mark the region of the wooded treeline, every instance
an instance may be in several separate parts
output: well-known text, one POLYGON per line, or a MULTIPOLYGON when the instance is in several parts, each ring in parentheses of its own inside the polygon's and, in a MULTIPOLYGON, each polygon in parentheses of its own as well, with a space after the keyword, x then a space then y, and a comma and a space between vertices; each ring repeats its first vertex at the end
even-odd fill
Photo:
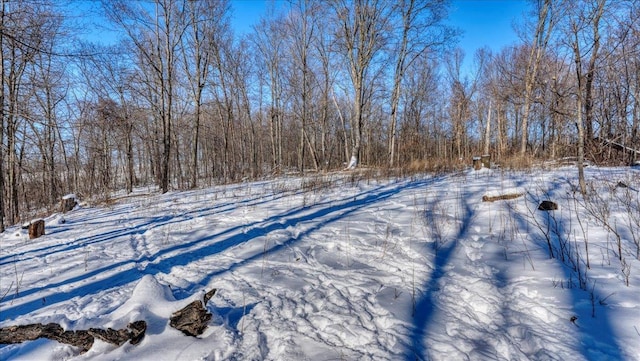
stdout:
POLYGON ((617 150, 611 144, 640 148, 640 4, 633 0, 534 0, 518 25, 521 41, 495 53, 485 48, 470 56, 455 46, 461 32, 446 25, 450 3, 446 0, 292 0, 275 4, 247 34, 236 34, 231 25, 234 3, 226 0, 104 0, 99 15, 122 35, 120 40, 109 45, 85 42, 68 5, 54 0, 0 0, 1 90, 0 227, 16 223, 57 203, 61 195, 71 192, 86 196, 107 195, 113 191, 153 184, 166 191, 251 179, 286 172, 320 171, 368 166, 421 170, 429 167, 454 165, 475 155, 490 154, 495 161, 576 156, 597 162, 610 161, 630 162, 637 153, 617 150), (462 67, 464 56, 474 57, 471 71, 462 67))

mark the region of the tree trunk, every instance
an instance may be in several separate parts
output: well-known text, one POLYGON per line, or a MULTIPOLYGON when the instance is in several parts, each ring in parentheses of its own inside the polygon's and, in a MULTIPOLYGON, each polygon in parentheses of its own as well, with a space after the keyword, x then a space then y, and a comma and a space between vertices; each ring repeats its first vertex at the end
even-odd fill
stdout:
POLYGON ((194 129, 192 137, 192 146, 191 167, 192 165, 191 175, 190 188, 197 188, 198 172, 198 150, 200 131, 200 115, 201 111, 200 96, 197 96, 195 101, 196 103, 196 107, 194 117, 194 129))
MULTIPOLYGON (((364 91, 362 81, 358 81, 354 86, 355 90, 355 98, 354 102, 355 112, 352 122, 352 137, 351 156, 347 169, 355 169, 359 164, 359 160, 362 136, 363 114, 363 93, 364 91)), ((362 79, 363 75, 358 75, 359 79, 362 79)))
POLYGON ((355 169, 359 164, 362 142, 363 129, 365 120, 364 113, 367 98, 372 92, 367 91, 367 85, 371 83, 367 77, 370 73, 372 62, 376 55, 382 48, 382 34, 388 21, 387 6, 384 1, 370 0, 358 0, 353 4, 341 3, 337 5, 336 10, 342 32, 342 38, 338 41, 342 42, 343 49, 349 68, 349 72, 354 91, 353 104, 354 113, 351 122, 352 133, 351 156, 347 168, 355 169))
POLYGON ((598 0, 596 12, 593 17, 593 22, 592 26, 593 34, 593 42, 587 72, 585 75, 585 82, 584 109, 585 135, 586 145, 589 149, 591 145, 594 137, 593 130, 593 84, 595 76, 596 66, 596 62, 600 45, 599 23, 603 13, 606 0, 598 0))
POLYGON ((128 178, 127 185, 127 193, 132 193, 135 180, 134 160, 133 143, 132 135, 133 129, 132 125, 130 124, 131 120, 127 118, 126 120, 127 124, 125 125, 127 129, 126 132, 126 149, 127 165, 128 175, 127 180, 128 178))
POLYGON ((19 215, 18 181, 18 159, 16 151, 16 117, 13 115, 10 106, 10 113, 8 117, 7 128, 7 135, 8 165, 9 190, 10 208, 10 221, 14 224, 19 223, 20 218, 19 215))
POLYGON ((394 75, 394 79, 391 98, 390 121, 390 125, 388 137, 388 163, 389 167, 393 167, 394 165, 397 131, 397 115, 400 97, 401 83, 404 76, 408 42, 408 34, 412 25, 413 11, 415 0, 410 0, 406 12, 403 11, 402 17, 403 27, 401 39, 400 48, 398 52, 394 75))
POLYGON ((484 142, 483 155, 488 155, 490 151, 490 144, 491 126, 492 104, 490 99, 489 101, 489 108, 487 114, 487 122, 485 130, 485 138, 484 142))
MULTIPOLYGON (((0 31, 0 145, 4 145, 4 134, 5 114, 4 110, 5 98, 5 92, 4 81, 5 77, 4 58, 4 38, 3 31, 0 31)), ((4 232, 5 228, 4 224, 5 212, 5 197, 4 180, 5 176, 4 165, 4 147, 0 147, 0 233, 4 232)), ((6 0, 0 0, 0 29, 4 29, 5 9, 5 4, 6 0)))
POLYGON ((586 193, 586 185, 584 175, 584 140, 583 111, 583 103, 582 84, 583 80, 581 55, 579 41, 579 35, 577 29, 575 29, 573 47, 576 72, 577 87, 576 112, 576 123, 578 132, 577 159, 578 167, 579 185, 580 191, 584 196, 586 193))
MULTIPOLYGON (((634 103, 632 115, 633 119, 631 133, 630 137, 631 139, 631 144, 639 144, 640 142, 640 87, 636 87, 634 93, 634 97, 635 101, 634 103)), ((637 74, 640 79, 640 65, 637 65, 638 67, 637 74)), ((634 154, 633 161, 638 160, 635 152, 634 154)))
MULTIPOLYGON (((170 9, 165 9, 165 18, 164 22, 165 30, 165 34, 164 53, 166 57, 166 75, 163 71, 161 75, 163 85, 161 91, 167 94, 162 96, 163 106, 163 145, 162 162, 161 185, 162 193, 168 192, 170 180, 169 175, 171 155, 172 133, 173 99, 173 80, 174 52, 175 48, 171 45, 171 24, 169 18, 170 9)), ((158 46, 160 42, 160 34, 158 31, 158 46)), ((163 63, 162 58, 159 62, 163 63)))
POLYGON ((520 156, 525 156, 528 143, 529 119, 530 109, 532 101, 533 91, 538 73, 538 68, 543 54, 550 37, 554 24, 553 14, 549 15, 552 4, 552 0, 545 0, 537 2, 543 7, 539 10, 538 17, 538 21, 534 38, 534 42, 532 43, 525 75, 525 80, 524 99, 522 119, 520 156))
POLYGON ((125 99, 124 93, 120 87, 119 92, 120 101, 123 113, 123 120, 125 143, 125 150, 127 175, 126 188, 127 193, 132 193, 135 180, 134 158, 133 145, 133 123, 132 115, 125 99))

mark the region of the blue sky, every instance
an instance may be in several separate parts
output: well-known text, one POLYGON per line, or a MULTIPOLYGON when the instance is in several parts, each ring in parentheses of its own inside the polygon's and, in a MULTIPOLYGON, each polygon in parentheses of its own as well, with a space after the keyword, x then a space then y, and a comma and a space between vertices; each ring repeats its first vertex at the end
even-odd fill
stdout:
MULTIPOLYGON (((465 51, 465 61, 463 67, 467 69, 471 66, 476 50, 485 46, 489 47, 492 51, 497 52, 504 47, 513 44, 519 40, 517 35, 513 28, 514 22, 521 23, 530 5, 527 0, 452 0, 448 24, 460 28, 463 32, 458 45, 465 51)), ((233 24, 237 33, 241 33, 251 31, 251 26, 259 21, 261 15, 265 13, 266 9, 274 4, 283 3, 285 0, 232 0, 233 16, 233 24)))
POLYGON ((467 59, 473 57, 476 49, 488 46, 494 51, 498 51, 505 46, 513 44, 519 40, 513 26, 514 22, 521 23, 530 5, 526 0, 455 0, 452 4, 448 23, 462 29, 463 33, 459 44, 465 51, 467 59))
MULTIPOLYGON (((458 45, 465 50, 465 67, 469 67, 473 59, 476 49, 488 46, 495 52, 518 41, 518 37, 513 28, 514 22, 522 23, 524 15, 530 5, 527 0, 453 0, 451 5, 449 18, 447 23, 460 28, 463 32, 458 45)), ((231 0, 231 5, 233 9, 233 23, 236 33, 245 33, 251 31, 251 27, 258 22, 260 18, 270 6, 284 4, 285 0, 231 0)), ((94 0, 73 1, 73 11, 81 17, 90 17, 99 12, 99 6, 94 0)), ((88 29, 88 36, 91 40, 106 41, 113 38, 104 28, 92 31, 88 29)))
MULTIPOLYGON (((520 21, 529 4, 526 0, 453 0, 451 5, 449 23, 463 29, 465 33, 460 45, 467 50, 488 45, 497 49, 516 41, 517 37, 511 26, 515 20, 520 21)), ((249 31, 252 25, 256 23, 270 5, 284 2, 284 0, 232 0, 232 6, 234 13, 234 25, 239 32, 249 31)))
POLYGON ((512 45, 519 41, 518 35, 514 29, 514 23, 522 24, 525 15, 530 6, 529 2, 524 0, 453 0, 448 23, 461 29, 463 33, 458 44, 465 52, 465 57, 463 65, 463 72, 468 71, 472 66, 476 50, 486 46, 496 53, 506 46, 512 45))

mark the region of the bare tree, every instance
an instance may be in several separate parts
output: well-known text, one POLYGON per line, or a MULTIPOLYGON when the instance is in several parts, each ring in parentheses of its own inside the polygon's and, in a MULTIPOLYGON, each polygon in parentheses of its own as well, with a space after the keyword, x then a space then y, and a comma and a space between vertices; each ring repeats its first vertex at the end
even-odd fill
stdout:
MULTIPOLYGON (((638 136, 640 117, 640 88, 636 85, 640 76, 640 61, 636 55, 640 49, 639 26, 638 16, 633 15, 634 6, 623 7, 624 3, 613 3, 612 7, 618 5, 617 9, 609 10, 603 15, 604 19, 600 30, 603 34, 601 53, 598 60, 593 83, 593 99, 592 118, 594 130, 599 129, 598 137, 616 142, 620 144, 635 148, 635 144, 640 144, 638 136), (606 16, 611 13, 618 14, 629 14, 629 17, 615 16, 606 16)), ((589 137, 587 128, 586 133, 585 147, 587 152, 598 161, 622 161, 630 165, 638 158, 638 154, 634 152, 613 153, 614 149, 610 147, 598 147, 597 137, 589 147, 589 137)), ((585 129, 588 126, 585 103, 585 129)), ((635 12, 640 11, 640 4, 636 3, 635 12)))
POLYGON ((123 142, 118 142, 118 149, 124 151, 126 177, 125 188, 128 193, 132 193, 136 177, 134 155, 134 139, 135 121, 133 117, 134 110, 133 91, 134 75, 123 44, 118 44, 111 46, 100 46, 83 44, 82 51, 92 56, 78 58, 77 63, 79 74, 88 90, 95 99, 96 103, 109 101, 115 103, 111 108, 121 113, 110 118, 118 120, 112 126, 112 131, 117 132, 123 142))
POLYGON ((533 91, 537 78, 539 65, 559 16, 556 12, 554 4, 560 3, 549 0, 536 0, 537 23, 530 46, 524 81, 524 100, 522 114, 522 127, 520 155, 524 156, 527 150, 529 127, 529 114, 532 101, 533 91))
POLYGON ((447 16, 447 1, 411 0, 397 0, 394 11, 399 20, 400 31, 393 52, 395 59, 395 67, 391 89, 390 110, 390 120, 388 140, 388 161, 391 168, 394 164, 396 148, 398 113, 402 83, 407 68, 419 57, 425 52, 434 51, 436 47, 443 46, 458 34, 455 30, 440 23, 447 16))
POLYGON ((251 63, 246 61, 249 56, 247 49, 249 48, 247 41, 241 40, 237 45, 229 49, 227 59, 228 67, 234 70, 229 72, 231 77, 230 90, 234 100, 235 112, 240 130, 239 134, 240 138, 235 142, 240 143, 240 148, 241 158, 240 165, 244 175, 246 175, 247 169, 251 178, 255 178, 259 172, 258 167, 258 145, 256 124, 254 122, 250 96, 251 85, 254 69, 251 63))
POLYGON ((235 127, 235 123, 236 117, 234 103, 234 96, 232 87, 233 81, 233 72, 232 65, 227 61, 227 57, 230 57, 231 47, 231 38, 227 33, 219 41, 220 46, 212 47, 214 64, 216 75, 217 89, 215 93, 216 101, 216 109, 217 115, 222 131, 222 161, 221 159, 222 177, 226 183, 237 176, 235 169, 236 164, 232 164, 233 150, 232 152, 234 137, 236 132, 235 127))
POLYGON ((332 87, 334 83, 335 73, 331 68, 332 63, 330 47, 331 38, 327 33, 327 21, 320 22, 320 28, 315 44, 316 52, 318 56, 320 64, 320 70, 317 78, 320 89, 320 108, 319 112, 320 142, 320 163, 324 171, 330 166, 329 133, 331 127, 329 123, 332 112, 331 101, 332 87))
POLYGON ((220 33, 227 31, 228 23, 227 16, 229 9, 228 1, 210 0, 204 1, 187 1, 186 6, 186 20, 188 24, 188 30, 184 33, 182 51, 184 69, 187 77, 188 87, 193 103, 193 118, 191 144, 191 171, 190 187, 196 187, 198 178, 199 149, 203 99, 206 88, 210 80, 210 75, 213 53, 212 47, 219 47, 220 33))
MULTIPOLYGON (((594 136, 593 127, 593 95, 594 79, 596 75, 596 62, 599 55, 601 34, 600 33, 600 21, 604 13, 606 0, 595 0, 593 4, 586 5, 592 9, 591 32, 591 41, 589 45, 591 46, 590 54, 584 81, 584 116, 585 132, 584 136, 586 141, 587 146, 591 144, 594 136)), ((576 50, 576 46, 574 46, 574 53, 576 50)))
POLYGON ((40 151, 42 162, 42 199, 48 204, 54 204, 59 196, 60 188, 56 171, 56 157, 65 153, 63 147, 55 147, 59 144, 59 115, 69 87, 66 80, 67 79, 65 66, 59 57, 54 56, 55 49, 59 38, 66 36, 62 27, 63 20, 61 15, 51 12, 47 13, 47 20, 42 23, 42 32, 48 34, 40 41, 40 50, 34 58, 34 70, 29 73, 30 84, 36 85, 31 97, 33 106, 31 107, 32 119, 28 123, 33 133, 40 151))
POLYGON ((358 166, 362 144, 362 137, 365 124, 365 107, 371 93, 372 78, 374 61, 376 57, 382 50, 386 40, 385 36, 389 22, 390 5, 386 1, 380 0, 334 0, 333 6, 338 24, 337 42, 341 49, 341 53, 346 59, 353 92, 353 115, 351 119, 351 124, 353 136, 351 150, 351 158, 346 168, 353 169, 358 166))
POLYGON ((267 116, 269 120, 269 129, 272 159, 272 167, 276 173, 280 173, 283 162, 283 118, 284 114, 283 99, 283 73, 282 54, 285 46, 282 31, 284 20, 280 18, 271 19, 263 18, 258 25, 254 29, 254 43, 266 69, 264 75, 267 79, 267 86, 269 90, 269 108, 267 112, 267 116))
POLYGON ((591 67, 595 64, 594 52, 597 52, 599 41, 598 24, 603 14, 606 0, 594 0, 596 1, 586 6, 580 6, 578 11, 570 17, 568 28, 570 37, 570 46, 573 53, 573 59, 575 63, 575 73, 577 85, 576 94, 576 123, 578 135, 577 154, 579 181, 580 190, 582 194, 586 194, 586 185, 584 177, 584 157, 585 139, 584 114, 587 98, 591 101, 587 83, 591 86, 590 79, 587 73, 595 70, 591 67), (591 58, 589 62, 589 66, 586 74, 583 68, 583 57, 591 51, 591 58), (583 40, 584 34, 591 27, 593 30, 593 37, 583 40))
POLYGON ((450 153, 444 143, 445 135, 445 124, 441 121, 444 104, 441 98, 442 90, 438 87, 442 82, 438 75, 437 64, 424 53, 406 69, 404 83, 404 90, 401 95, 403 105, 400 109, 402 121, 398 125, 398 150, 399 164, 410 166, 414 162, 418 162, 436 155, 440 159, 447 159, 450 153))
POLYGON ((127 34, 139 55, 140 62, 139 66, 145 68, 151 76, 148 86, 151 106, 154 110, 154 116, 160 125, 161 152, 159 181, 162 192, 167 192, 169 188, 173 130, 176 96, 176 77, 178 56, 177 52, 186 31, 182 14, 183 6, 180 0, 154 0, 152 8, 140 3, 133 3, 122 0, 103 1, 103 6, 110 20, 121 27, 127 34))
POLYGON ((24 140, 19 139, 18 134, 20 129, 26 127, 25 120, 25 104, 30 92, 24 89, 29 67, 33 65, 34 58, 40 50, 40 46, 46 37, 41 30, 48 19, 43 5, 24 1, 2 2, 3 9, 2 32, 3 45, 1 50, 3 54, 3 73, 4 101, 2 105, 3 109, 3 133, 6 137, 6 150, 7 176, 8 184, 3 180, 7 189, 9 204, 9 221, 14 224, 20 221, 19 183, 22 157, 18 149, 24 149, 24 140))
POLYGON ((471 114, 471 105, 472 99, 476 90, 477 77, 471 80, 461 74, 461 67, 464 57, 464 52, 460 49, 455 49, 447 64, 447 72, 450 83, 450 93, 449 118, 451 119, 453 132, 452 136, 454 141, 454 150, 457 158, 460 159, 466 157, 466 150, 464 146, 467 139, 467 130, 468 124, 471 114))
MULTIPOLYGON (((315 17, 318 5, 310 0, 298 0, 293 3, 293 10, 287 19, 286 25, 288 29, 288 33, 291 38, 290 52, 294 61, 294 76, 299 80, 293 80, 301 85, 293 92, 294 98, 298 98, 296 95, 299 94, 299 99, 297 108, 296 115, 300 120, 300 129, 298 147, 298 169, 301 174, 304 173, 305 143, 308 139, 307 128, 311 114, 312 89, 311 85, 312 79, 310 59, 312 44, 317 28, 315 17)), ((309 143, 309 149, 312 154, 315 169, 318 170, 318 161, 314 148, 309 143)))
POLYGON ((5 84, 4 86, 5 73, 4 60, 5 62, 4 47, 5 18, 6 0, 1 0, 0 3, 0 72, 0 143, 0 233, 4 232, 5 228, 4 222, 5 214, 5 191, 4 182, 5 175, 4 166, 4 156, 5 152, 4 147, 5 111, 5 84))

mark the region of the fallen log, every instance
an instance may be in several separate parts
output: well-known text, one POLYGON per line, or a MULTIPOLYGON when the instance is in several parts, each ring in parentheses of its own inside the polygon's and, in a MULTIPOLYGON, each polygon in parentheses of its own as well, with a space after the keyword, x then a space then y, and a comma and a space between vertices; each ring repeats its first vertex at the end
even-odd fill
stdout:
MULTIPOLYGON (((43 335, 43 337, 80 348, 82 354, 90 349, 94 343, 95 339, 85 330, 79 330, 77 331, 64 331, 60 333, 55 333, 43 335)), ((59 330, 62 330, 61 326, 59 330)))
POLYGON ((485 202, 492 202, 500 200, 508 200, 517 198, 523 196, 523 193, 515 193, 511 194, 507 194, 495 196, 490 196, 486 195, 482 197, 482 201, 485 202))
POLYGON ((171 315, 170 322, 170 326, 180 331, 189 336, 197 336, 203 333, 212 317, 212 314, 207 311, 205 307, 206 304, 216 292, 216 288, 204 294, 203 301, 198 300, 194 301, 182 309, 175 312, 171 315))
MULTIPOLYGON (((143 319, 128 324, 126 328, 118 330, 112 329, 90 328, 89 330, 65 331, 58 323, 18 325, 0 328, 0 344, 13 344, 45 338, 53 340, 80 348, 80 353, 86 353, 92 346, 96 338, 119 347, 127 341, 133 345, 139 344, 145 336, 147 325, 143 319)), ((170 325, 189 336, 197 336, 203 333, 212 317, 205 307, 206 303, 214 296, 217 290, 213 289, 205 294, 202 301, 198 300, 194 301, 180 310, 173 313, 170 318, 170 325)))
POLYGON ((46 338, 81 348, 81 353, 88 351, 92 346, 94 342, 94 338, 86 331, 65 331, 59 324, 51 323, 44 325, 39 323, 34 324, 15 326, 11 326, 0 329, 0 344, 12 344, 39 339, 40 338, 46 338))
POLYGON ((126 329, 115 330, 110 328, 106 330, 95 328, 90 328, 88 331, 90 335, 103 341, 119 346, 128 341, 133 345, 140 343, 146 331, 146 322, 141 320, 128 324, 126 329))
POLYGON ((132 344, 138 344, 142 339, 146 331, 146 322, 141 320, 129 324, 127 328, 119 330, 91 328, 89 330, 65 331, 58 323, 51 323, 44 325, 41 323, 6 327, 0 329, 0 344, 14 344, 44 338, 53 340, 80 348, 80 352, 84 353, 92 347, 96 338, 109 343, 119 346, 128 341, 132 344))
MULTIPOLYGON (((104 329, 100 328, 91 328, 87 330, 65 331, 58 323, 49 323, 45 325, 38 323, 27 325, 12 326, 0 328, 0 344, 13 344, 45 338, 80 348, 80 353, 84 353, 90 350, 96 338, 119 347, 127 341, 134 346, 142 341, 147 330, 147 322, 140 320, 128 324, 126 328, 115 330, 111 328, 104 329)), ((204 294, 203 300, 194 301, 171 315, 170 322, 171 327, 181 331, 186 335, 195 337, 202 334, 213 315, 204 307, 216 292, 215 288, 204 294)))
POLYGON ((26 341, 35 340, 44 337, 45 334, 60 333, 63 331, 60 325, 54 323, 50 323, 46 325, 40 324, 35 324, 5 327, 0 329, 0 344, 9 344, 20 343, 26 341))

